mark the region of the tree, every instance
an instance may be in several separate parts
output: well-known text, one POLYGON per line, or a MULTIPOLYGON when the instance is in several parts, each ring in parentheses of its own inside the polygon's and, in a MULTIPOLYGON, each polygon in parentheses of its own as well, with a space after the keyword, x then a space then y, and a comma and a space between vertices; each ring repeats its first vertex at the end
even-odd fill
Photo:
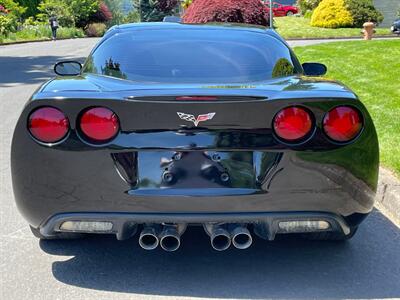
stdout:
POLYGON ((136 10, 132 10, 123 18, 122 23, 133 23, 140 22, 140 16, 138 11, 136 10))
POLYGON ((91 16, 95 14, 98 10, 100 5, 99 0, 43 0, 38 7, 40 14, 38 14, 38 18, 43 21, 47 21, 49 17, 53 15, 57 17, 60 25, 67 27, 75 26, 83 28, 89 23, 91 16))
POLYGON ((138 8, 140 12, 142 22, 153 22, 162 21, 164 17, 173 14, 173 12, 178 5, 179 0, 141 0, 138 8))
POLYGON ((123 23, 124 16, 123 11, 123 0, 104 0, 104 1, 110 10, 112 14, 113 18, 108 23, 109 27, 110 26, 123 23))
POLYGON ((378 11, 374 6, 372 0, 346 0, 346 6, 352 16, 353 20, 353 27, 361 27, 365 22, 370 21, 376 23, 381 23, 384 18, 381 12, 378 11))
POLYGON ((112 20, 113 16, 113 14, 105 3, 106 2, 100 2, 100 4, 98 10, 92 15, 91 15, 89 19, 90 23, 106 23, 112 20))
POLYGON ((26 8, 26 10, 24 14, 21 16, 24 18, 32 17, 36 16, 39 12, 38 7, 41 1, 42 0, 19 0, 15 1, 20 4, 19 5, 26 8))
POLYGON ((64 0, 43 0, 39 5, 38 9, 40 13, 37 16, 38 19, 44 22, 48 22, 49 16, 56 16, 60 25, 64 27, 71 27, 75 25, 75 20, 74 16, 71 11, 70 8, 64 0))
POLYGON ((17 30, 18 22, 19 22, 26 9, 20 6, 19 4, 12 0, 0 0, 0 34, 5 34, 6 36, 9 32, 17 30))
POLYGON ((258 0, 195 0, 187 9, 183 17, 184 23, 196 23, 219 22, 224 22, 245 23, 266 26, 269 24, 268 14, 262 2, 258 0))
POLYGON ((89 22, 90 16, 97 12, 98 9, 100 4, 99 0, 64 0, 67 5, 74 16, 75 20, 75 25, 78 27, 84 28, 89 22))
POLYGON ((296 3, 296 5, 300 8, 301 12, 303 15, 308 11, 312 11, 318 6, 321 1, 322 0, 297 0, 296 3))

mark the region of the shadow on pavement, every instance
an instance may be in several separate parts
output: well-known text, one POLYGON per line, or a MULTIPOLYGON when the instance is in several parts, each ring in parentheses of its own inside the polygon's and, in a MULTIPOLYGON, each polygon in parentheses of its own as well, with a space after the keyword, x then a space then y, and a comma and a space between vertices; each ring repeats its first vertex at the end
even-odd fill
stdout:
MULTIPOLYGON (((59 61, 66 60, 66 56, 30 56, 22 57, 0 56, 0 62, 1 70, 11 70, 8 72, 0 72, 0 87, 5 87, 17 84, 34 84, 41 83, 47 80, 51 77, 55 77, 53 70, 54 64, 59 61)), ((82 62, 86 59, 83 57, 73 59, 82 62)))
POLYGON ((52 273, 57 280, 70 285, 98 290, 155 295, 231 298, 382 298, 400 298, 400 230, 379 212, 375 211, 360 228, 359 232, 350 242, 344 243, 310 241, 284 238, 274 242, 267 242, 256 238, 254 245, 246 251, 230 250, 220 253, 212 250, 207 237, 201 228, 194 228, 187 231, 183 237, 182 249, 174 253, 169 253, 158 250, 147 252, 140 249, 137 243, 137 236, 130 240, 119 242, 112 237, 96 236, 84 240, 66 241, 41 241, 40 246, 48 254, 74 256, 66 261, 53 262, 52 273))

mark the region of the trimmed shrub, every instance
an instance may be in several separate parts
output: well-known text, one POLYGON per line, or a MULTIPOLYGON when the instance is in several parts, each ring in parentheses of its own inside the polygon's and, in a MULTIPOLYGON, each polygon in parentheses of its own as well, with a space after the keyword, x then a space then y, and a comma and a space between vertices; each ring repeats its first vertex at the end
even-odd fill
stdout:
POLYGON ((353 27, 361 27, 365 22, 370 21, 378 24, 382 22, 384 18, 381 12, 378 11, 374 6, 372 0, 346 0, 346 6, 350 13, 353 19, 353 27))
POLYGON ((332 28, 351 27, 353 24, 353 19, 350 13, 346 8, 344 0, 322 0, 318 7, 314 11, 311 20, 311 26, 327 28, 332 28))
POLYGON ((85 34, 89 37, 102 37, 106 31, 107 29, 106 25, 103 23, 91 23, 90 25, 89 23, 85 29, 85 34))
POLYGON ((253 24, 257 25, 268 26, 269 21, 268 18, 268 14, 262 2, 258 0, 195 0, 188 8, 183 16, 183 23, 197 23, 220 22, 243 23, 253 24))

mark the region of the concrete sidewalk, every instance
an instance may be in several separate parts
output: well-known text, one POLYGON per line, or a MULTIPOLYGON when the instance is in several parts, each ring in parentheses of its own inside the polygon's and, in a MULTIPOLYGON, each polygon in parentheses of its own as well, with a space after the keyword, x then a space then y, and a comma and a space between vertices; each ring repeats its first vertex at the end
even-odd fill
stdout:
POLYGON ((382 212, 386 215, 394 222, 400 227, 400 180, 390 171, 384 168, 380 168, 379 178, 378 193, 376 198, 376 202, 375 206, 382 212))

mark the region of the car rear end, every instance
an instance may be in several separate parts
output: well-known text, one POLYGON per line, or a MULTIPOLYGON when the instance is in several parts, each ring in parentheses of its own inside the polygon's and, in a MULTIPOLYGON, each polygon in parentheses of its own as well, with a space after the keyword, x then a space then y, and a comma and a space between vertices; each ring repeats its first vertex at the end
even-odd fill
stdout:
MULTIPOLYGON (((278 233, 337 232, 347 237, 372 209, 378 170, 378 148, 375 130, 371 118, 362 103, 346 88, 334 82, 305 78, 295 72, 301 70, 285 45, 271 37, 265 41, 283 49, 267 72, 270 76, 265 81, 244 79, 261 76, 257 61, 240 60, 248 55, 249 47, 258 52, 247 33, 223 30, 215 35, 232 34, 231 41, 247 40, 243 47, 235 45, 237 51, 244 53, 243 58, 226 49, 217 53, 218 59, 207 67, 222 59, 232 68, 242 68, 238 78, 215 69, 197 68, 198 72, 186 72, 190 59, 180 52, 181 62, 165 63, 156 76, 157 83, 137 82, 138 76, 148 79, 151 66, 161 66, 157 60, 145 65, 143 61, 156 58, 144 48, 140 73, 130 74, 122 56, 118 60, 105 54, 96 57, 96 50, 86 63, 86 72, 80 77, 51 81, 25 107, 14 134, 12 149, 12 167, 14 191, 18 207, 26 219, 45 238, 64 233, 113 233, 120 239, 127 239, 140 230, 139 240, 142 247, 151 250, 159 244, 167 251, 178 250, 181 236, 189 225, 202 225, 210 236, 212 247, 224 251, 231 243, 240 250, 250 246, 253 232, 271 241, 278 233), (225 82, 224 75, 237 80, 232 83, 225 82), (207 83, 192 83, 205 76, 207 83), (103 74, 96 74, 91 68, 97 68, 103 74), (79 85, 85 91, 72 89, 79 85)), ((205 34, 191 31, 190 39, 203 39, 205 34)), ((213 44, 208 40, 203 51, 207 52, 213 44)), ((260 63, 264 70, 269 67, 260 63)))

